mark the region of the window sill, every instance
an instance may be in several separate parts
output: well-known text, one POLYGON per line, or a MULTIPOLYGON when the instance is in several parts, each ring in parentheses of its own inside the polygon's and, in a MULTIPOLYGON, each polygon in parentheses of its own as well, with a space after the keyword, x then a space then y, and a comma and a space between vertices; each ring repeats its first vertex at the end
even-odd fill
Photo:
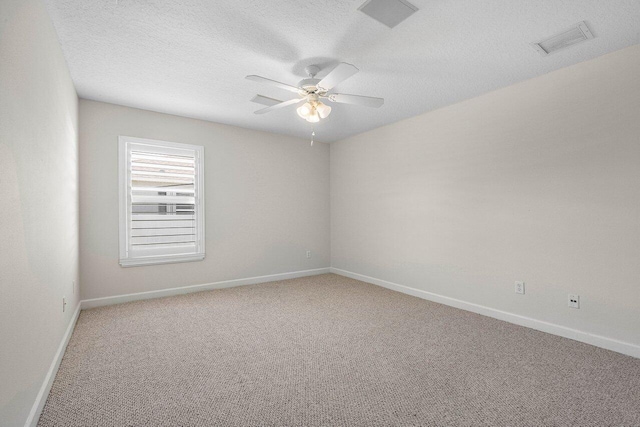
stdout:
POLYGON ((127 259, 120 259, 119 262, 121 267, 131 267, 152 265, 161 264, 177 263, 201 261, 205 258, 205 253, 200 254, 193 254, 181 256, 161 256, 127 259))

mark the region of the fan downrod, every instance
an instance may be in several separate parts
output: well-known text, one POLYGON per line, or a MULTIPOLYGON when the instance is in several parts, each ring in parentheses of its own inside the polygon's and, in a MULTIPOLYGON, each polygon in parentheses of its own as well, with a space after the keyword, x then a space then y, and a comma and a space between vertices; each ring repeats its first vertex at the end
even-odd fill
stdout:
POLYGON ((320 70, 320 69, 318 66, 314 65, 310 65, 306 67, 305 66, 305 71, 309 77, 310 78, 314 78, 320 70))
POLYGON ((298 84, 299 87, 303 89, 306 93, 301 93, 301 95, 309 94, 317 92, 317 85, 321 80, 314 78, 320 70, 319 66, 314 65, 310 65, 304 68, 307 74, 308 78, 301 80, 298 84))

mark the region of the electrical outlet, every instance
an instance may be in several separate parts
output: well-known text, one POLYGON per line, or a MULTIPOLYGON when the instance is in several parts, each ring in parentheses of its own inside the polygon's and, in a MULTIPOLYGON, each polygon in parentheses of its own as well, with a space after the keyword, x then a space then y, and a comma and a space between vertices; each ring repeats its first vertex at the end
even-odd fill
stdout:
POLYGON ((520 294, 525 294, 525 283, 522 281, 516 281, 515 284, 515 293, 520 294))
POLYGON ((66 297, 63 296, 63 298, 62 311, 65 312, 67 303, 66 301, 66 297))
POLYGON ((306 258, 309 259, 311 258, 311 252, 312 251, 308 250, 306 252, 306 258))
POLYGON ((580 308, 580 295, 570 294, 568 296, 568 307, 578 309, 580 308))

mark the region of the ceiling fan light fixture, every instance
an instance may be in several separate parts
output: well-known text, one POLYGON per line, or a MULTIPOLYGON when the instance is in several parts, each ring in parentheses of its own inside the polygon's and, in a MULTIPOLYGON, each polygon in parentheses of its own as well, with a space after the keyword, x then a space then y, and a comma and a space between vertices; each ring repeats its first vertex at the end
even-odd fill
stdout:
POLYGON ((311 113, 313 108, 311 104, 307 102, 297 109, 297 112, 299 116, 305 119, 307 119, 311 113))
MULTIPOLYGON (((320 70, 319 66, 311 65, 304 69, 310 77, 301 81, 297 87, 256 75, 247 75, 246 79, 271 85, 296 93, 298 97, 285 101, 281 101, 260 95, 255 96, 252 101, 268 106, 254 112, 256 114, 262 114, 290 106, 304 104, 296 108, 297 115, 311 123, 317 123, 330 115, 332 108, 319 100, 326 99, 332 102, 364 106, 377 108, 383 105, 384 99, 357 95, 341 94, 331 92, 334 87, 358 72, 358 68, 351 64, 342 62, 337 65, 321 80, 314 77, 320 70)), ((403 3, 407 0, 374 0, 379 2, 394 1, 403 3)), ((368 0, 367 4, 373 0, 368 0)))
POLYGON ((312 113, 308 116, 306 120, 311 123, 316 123, 320 121, 320 117, 315 109, 315 107, 312 111, 312 113))
POLYGON ((326 105, 321 102, 319 102, 316 108, 317 111, 319 115, 322 119, 326 118, 331 112, 331 107, 326 105))

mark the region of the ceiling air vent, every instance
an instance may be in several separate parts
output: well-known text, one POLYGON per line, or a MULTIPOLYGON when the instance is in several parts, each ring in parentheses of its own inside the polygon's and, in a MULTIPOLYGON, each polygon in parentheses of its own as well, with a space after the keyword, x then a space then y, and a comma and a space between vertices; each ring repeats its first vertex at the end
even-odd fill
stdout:
POLYGON ((394 27, 406 19, 419 9, 405 0, 368 0, 357 9, 379 22, 391 28, 394 27))
POLYGON ((570 29, 540 42, 531 44, 542 56, 546 56, 550 54, 577 44, 593 38, 595 38, 584 21, 577 24, 570 29))

